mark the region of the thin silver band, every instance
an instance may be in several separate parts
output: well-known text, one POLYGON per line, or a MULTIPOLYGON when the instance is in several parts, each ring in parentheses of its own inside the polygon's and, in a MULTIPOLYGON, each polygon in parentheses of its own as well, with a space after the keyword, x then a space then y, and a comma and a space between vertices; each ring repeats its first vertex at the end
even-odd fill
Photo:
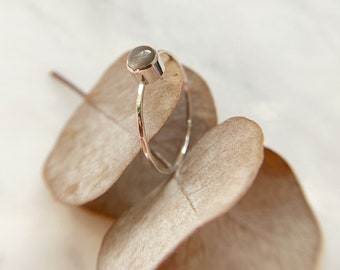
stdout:
POLYGON ((159 55, 166 54, 172 58, 180 67, 184 78, 182 86, 182 91, 184 91, 186 102, 186 131, 184 140, 179 153, 178 154, 175 161, 172 165, 167 162, 163 160, 161 161, 152 151, 149 145, 146 134, 144 121, 143 114, 143 107, 144 91, 146 87, 146 84, 144 80, 140 80, 138 87, 138 92, 136 104, 137 122, 140 138, 141 145, 145 156, 150 162, 158 172, 165 174, 169 174, 174 172, 178 167, 187 151, 189 145, 191 130, 191 124, 192 126, 191 117, 190 95, 187 81, 186 74, 183 67, 177 59, 173 55, 171 52, 163 50, 158 50, 159 55))

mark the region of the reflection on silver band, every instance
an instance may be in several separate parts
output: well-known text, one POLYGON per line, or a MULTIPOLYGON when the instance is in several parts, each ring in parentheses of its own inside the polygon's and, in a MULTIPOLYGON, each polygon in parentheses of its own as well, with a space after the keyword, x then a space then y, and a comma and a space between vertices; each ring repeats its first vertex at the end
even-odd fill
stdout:
POLYGON ((148 159, 158 172, 165 174, 173 173, 181 162, 188 149, 190 139, 191 127, 190 93, 189 92, 186 75, 183 67, 169 51, 161 50, 157 51, 148 46, 139 46, 132 50, 128 56, 127 65, 128 70, 134 75, 139 82, 136 105, 137 122, 142 149, 146 158, 148 159), (152 151, 147 140, 143 115, 143 106, 144 92, 147 84, 154 82, 160 78, 165 71, 165 67, 160 57, 161 54, 166 54, 175 61, 177 62, 181 69, 184 79, 182 86, 182 91, 184 91, 186 102, 186 131, 183 143, 175 161, 172 165, 167 163, 166 161, 162 161, 155 156, 152 151))

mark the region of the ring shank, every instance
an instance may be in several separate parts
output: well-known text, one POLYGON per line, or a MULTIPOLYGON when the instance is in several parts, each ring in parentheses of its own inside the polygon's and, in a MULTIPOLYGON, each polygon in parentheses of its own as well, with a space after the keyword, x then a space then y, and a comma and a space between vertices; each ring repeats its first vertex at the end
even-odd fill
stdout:
POLYGON ((143 107, 144 93, 146 86, 145 82, 143 80, 139 82, 138 89, 137 99, 136 103, 137 123, 142 149, 146 158, 147 158, 157 171, 164 174, 168 174, 173 173, 181 162, 183 158, 187 151, 189 145, 191 130, 191 116, 190 95, 187 82, 186 74, 182 65, 177 60, 172 53, 164 50, 158 50, 159 55, 166 54, 179 65, 184 78, 182 83, 181 89, 184 93, 186 102, 186 131, 183 143, 174 163, 172 165, 165 161, 164 160, 160 161, 160 159, 154 155, 147 140, 146 131, 143 115, 143 107))

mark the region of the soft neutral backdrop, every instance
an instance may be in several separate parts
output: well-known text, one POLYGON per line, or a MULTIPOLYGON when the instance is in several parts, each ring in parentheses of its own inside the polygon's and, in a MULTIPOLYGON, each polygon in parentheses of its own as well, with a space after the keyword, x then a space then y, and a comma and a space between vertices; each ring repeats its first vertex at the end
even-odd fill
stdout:
POLYGON ((340 269, 339 251, 340 227, 339 139, 340 135, 340 2, 336 0, 252 0, 156 1, 98 0, 77 1, 27 0, 1 0, 0 5, 0 127, 0 269, 94 269, 100 242, 111 221, 90 214, 80 209, 67 207, 55 202, 43 183, 41 175, 42 164, 64 124, 82 100, 48 75, 53 68, 65 75, 86 91, 90 90, 104 71, 120 54, 137 45, 144 44, 172 50, 182 62, 192 67, 206 79, 215 97, 220 121, 236 115, 242 115, 257 121, 263 128, 268 146, 281 153, 292 165, 321 224, 324 236, 324 249, 320 269, 340 269))

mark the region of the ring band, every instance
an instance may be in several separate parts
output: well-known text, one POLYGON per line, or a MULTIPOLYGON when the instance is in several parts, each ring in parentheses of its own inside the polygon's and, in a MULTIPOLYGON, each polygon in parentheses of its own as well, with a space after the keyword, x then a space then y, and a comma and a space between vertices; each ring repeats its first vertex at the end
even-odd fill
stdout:
POLYGON ((140 138, 141 145, 145 156, 158 172, 165 174, 173 173, 181 162, 188 149, 191 131, 191 120, 190 97, 187 81, 186 74, 182 65, 177 60, 171 52, 163 50, 156 51, 156 50, 148 46, 139 46, 130 51, 127 61, 127 69, 132 73, 139 83, 136 105, 137 122, 140 138), (143 115, 143 107, 144 91, 147 85, 156 81, 162 76, 165 71, 165 67, 160 56, 162 54, 166 54, 179 65, 184 78, 182 86, 182 91, 184 91, 186 102, 186 131, 184 140, 175 161, 172 165, 164 160, 160 160, 152 151, 147 140, 143 115))

